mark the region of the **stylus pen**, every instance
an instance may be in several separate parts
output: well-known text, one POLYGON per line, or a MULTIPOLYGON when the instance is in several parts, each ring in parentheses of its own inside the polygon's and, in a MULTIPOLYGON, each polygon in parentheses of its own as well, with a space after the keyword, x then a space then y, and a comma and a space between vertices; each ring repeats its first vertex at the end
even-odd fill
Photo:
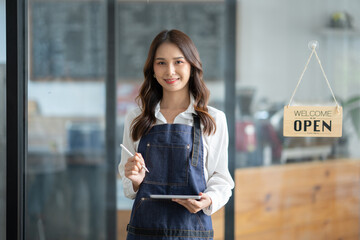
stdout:
MULTIPOLYGON (((135 156, 122 144, 119 145, 132 157, 135 156)), ((144 164, 142 164, 142 168, 144 168, 146 172, 150 172, 149 171, 144 164)))

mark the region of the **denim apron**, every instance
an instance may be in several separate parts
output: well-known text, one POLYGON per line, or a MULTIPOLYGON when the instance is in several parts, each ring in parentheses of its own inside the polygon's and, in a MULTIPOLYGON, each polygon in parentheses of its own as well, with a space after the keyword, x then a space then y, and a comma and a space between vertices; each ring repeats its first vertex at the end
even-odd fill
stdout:
POLYGON ((195 213, 191 213, 183 206, 170 200, 158 199, 153 199, 149 198, 149 194, 172 194, 197 195, 205 190, 206 186, 205 176, 204 178, 203 147, 200 125, 200 119, 194 114, 194 126, 179 124, 165 124, 153 126, 149 132, 141 138, 138 149, 144 158, 146 166, 149 170, 140 186, 133 205, 130 221, 127 227, 128 235, 126 240, 159 240, 163 239, 170 240, 213 239, 213 234, 211 218, 201 211, 195 213))

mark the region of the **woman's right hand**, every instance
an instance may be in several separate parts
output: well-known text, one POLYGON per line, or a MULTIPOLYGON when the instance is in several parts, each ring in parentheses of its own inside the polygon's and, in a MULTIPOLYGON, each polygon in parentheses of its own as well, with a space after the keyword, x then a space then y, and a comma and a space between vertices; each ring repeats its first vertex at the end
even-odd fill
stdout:
POLYGON ((125 165, 125 176, 132 181, 133 185, 133 188, 135 192, 137 191, 145 176, 145 169, 141 165, 145 165, 144 160, 141 154, 139 153, 135 153, 134 157, 130 157, 125 165))

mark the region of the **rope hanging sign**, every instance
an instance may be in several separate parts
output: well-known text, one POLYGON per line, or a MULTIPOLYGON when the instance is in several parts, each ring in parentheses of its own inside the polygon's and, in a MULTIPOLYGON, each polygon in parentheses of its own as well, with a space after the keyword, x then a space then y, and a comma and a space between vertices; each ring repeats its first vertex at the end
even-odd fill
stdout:
POLYGON ((309 41, 309 47, 312 51, 310 55, 303 71, 300 77, 296 87, 291 97, 288 105, 284 107, 283 135, 287 137, 342 137, 342 107, 338 103, 332 90, 316 51, 318 45, 317 41, 309 41), (292 101, 310 61, 314 54, 315 54, 325 79, 335 102, 335 106, 291 106, 292 101))

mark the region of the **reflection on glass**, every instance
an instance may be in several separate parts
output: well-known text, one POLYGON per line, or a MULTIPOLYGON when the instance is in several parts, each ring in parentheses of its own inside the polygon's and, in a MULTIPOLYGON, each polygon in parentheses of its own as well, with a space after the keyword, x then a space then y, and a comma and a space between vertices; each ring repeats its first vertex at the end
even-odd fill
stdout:
MULTIPOLYGON (((323 1, 309 9, 310 0, 305 0, 294 6, 285 1, 275 1, 271 4, 242 1, 238 10, 239 21, 237 23, 239 31, 237 43, 239 69, 237 79, 236 167, 235 211, 236 227, 236 237, 243 239, 327 239, 333 237, 339 239, 353 238, 359 240, 360 206, 359 190, 360 154, 360 83, 359 79, 360 47, 360 34, 354 24, 360 17, 360 2, 323 1), (319 40, 319 54, 325 72, 338 101, 343 106, 343 134, 342 138, 300 137, 283 137, 283 107, 287 105, 310 53, 307 43, 312 40, 319 40)), ((317 61, 312 58, 294 99, 297 105, 325 105, 336 106, 317 61)))
POLYGON ((6 113, 5 115, 6 110, 5 105, 6 107, 6 51, 4 51, 6 48, 6 40, 5 9, 5 0, 0 0, 0 49, 3 49, 0 52, 0 114, 0 175, 0 239, 5 239, 6 233, 6 113))
MULTIPOLYGON (((359 8, 360 4, 355 2, 347 4, 324 1, 332 12, 319 6, 313 8, 323 13, 323 18, 314 13, 316 17, 315 23, 297 23, 294 16, 301 16, 302 10, 291 10, 290 5, 283 5, 278 9, 280 18, 272 18, 267 15, 249 15, 256 10, 251 7, 262 6, 264 14, 269 10, 269 6, 256 5, 255 3, 244 5, 239 14, 244 13, 243 22, 238 22, 241 33, 238 42, 239 53, 237 57, 239 61, 239 68, 237 92, 237 168, 319 160, 349 158, 360 157, 360 152, 358 146, 360 142, 360 101, 358 72, 360 45, 358 30, 353 26, 353 19, 359 18, 359 13, 353 9, 359 8), (318 54, 337 100, 343 107, 344 111, 343 126, 343 136, 339 138, 284 138, 282 133, 283 123, 283 107, 287 104, 299 78, 310 52, 307 43, 316 38, 319 42, 318 54), (275 34, 273 38, 262 41, 267 36, 266 29, 277 31, 282 34, 275 34), (278 28, 285 18, 290 24, 278 28), (286 46, 289 50, 289 57, 284 55, 286 46), (295 26, 303 27, 304 31, 298 31, 295 26), (301 39, 301 42, 295 43, 292 38, 301 39), (253 125, 253 130, 247 131, 248 125, 253 125), (264 59, 272 59, 275 61, 264 61, 264 59), (254 32, 253 29, 264 30, 254 32), (261 22, 267 23, 260 26, 261 22), (310 31, 314 26, 314 32, 310 31)), ((317 61, 313 58, 309 65, 296 94, 294 104, 303 105, 335 105, 330 92, 317 61)), ((298 7, 306 7, 305 2, 298 7)))
POLYGON ((106 239, 105 223, 106 209, 106 187, 107 171, 105 153, 105 61, 106 37, 104 33, 106 16, 105 5, 102 1, 41 1, 33 0, 28 3, 29 9, 28 29, 29 43, 28 117, 28 153, 26 165, 26 193, 25 236, 26 240, 39 239, 106 239))

